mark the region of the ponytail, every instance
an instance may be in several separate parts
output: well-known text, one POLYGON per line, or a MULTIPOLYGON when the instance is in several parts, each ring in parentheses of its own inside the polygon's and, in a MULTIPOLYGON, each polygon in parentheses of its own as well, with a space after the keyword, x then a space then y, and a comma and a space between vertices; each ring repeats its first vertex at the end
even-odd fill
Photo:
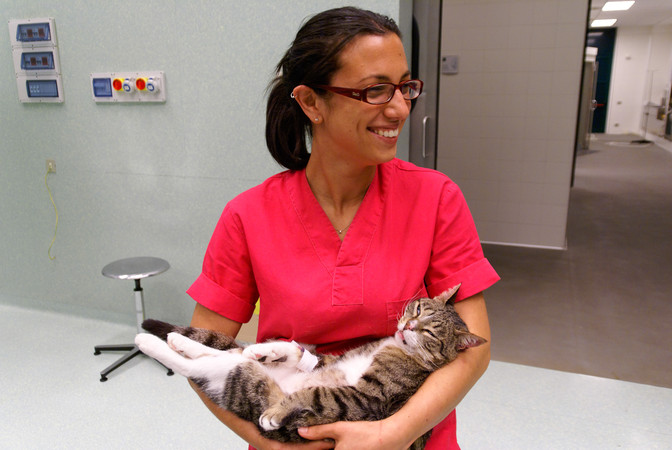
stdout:
POLYGON ((290 170, 300 170, 306 167, 310 155, 307 150, 306 135, 312 135, 312 128, 309 121, 296 101, 290 97, 291 91, 282 75, 278 75, 271 84, 266 113, 266 140, 269 151, 275 160, 281 165, 290 170))
POLYGON ((277 67, 276 76, 270 83, 266 115, 266 141, 270 153, 279 164, 290 170, 300 170, 306 167, 310 154, 307 149, 307 139, 312 137, 312 124, 299 105, 290 95, 296 86, 328 85, 332 76, 340 67, 339 56, 344 47, 357 36, 364 34, 383 35, 391 32, 401 37, 399 29, 394 20, 379 14, 353 7, 344 7, 325 11, 314 16, 301 27, 292 44, 283 57, 277 67))

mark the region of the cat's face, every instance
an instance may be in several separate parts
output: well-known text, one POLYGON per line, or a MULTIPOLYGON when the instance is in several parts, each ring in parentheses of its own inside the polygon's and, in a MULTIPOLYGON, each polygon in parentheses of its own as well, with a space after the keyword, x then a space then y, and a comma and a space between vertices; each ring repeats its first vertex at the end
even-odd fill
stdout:
POLYGON ((451 298, 444 293, 432 299, 424 298, 412 301, 406 306, 404 313, 398 322, 397 331, 394 336, 396 341, 410 352, 417 354, 427 362, 440 364, 451 361, 457 357, 457 351, 485 343, 484 339, 469 333, 466 325, 456 312, 451 298))

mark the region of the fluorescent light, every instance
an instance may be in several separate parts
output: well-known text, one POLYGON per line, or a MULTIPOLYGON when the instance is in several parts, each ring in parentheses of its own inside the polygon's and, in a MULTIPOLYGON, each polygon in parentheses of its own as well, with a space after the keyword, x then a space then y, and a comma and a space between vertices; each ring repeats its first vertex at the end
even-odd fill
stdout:
POLYGON ((622 11, 627 10, 636 2, 632 1, 609 1, 603 6, 602 11, 622 11))
POLYGON ((593 21, 591 24, 592 29, 593 28, 608 27, 612 26, 616 23, 617 19, 598 19, 593 21))

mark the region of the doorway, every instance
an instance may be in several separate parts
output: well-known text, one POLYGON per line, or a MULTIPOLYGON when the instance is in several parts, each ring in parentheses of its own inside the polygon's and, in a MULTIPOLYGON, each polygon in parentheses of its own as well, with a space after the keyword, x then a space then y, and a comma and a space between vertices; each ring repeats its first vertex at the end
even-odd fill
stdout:
POLYGON ((608 110, 608 104, 615 43, 617 28, 609 28, 597 30, 589 30, 587 34, 587 46, 598 48, 596 60, 597 70, 597 75, 595 85, 595 98, 596 102, 593 114, 592 133, 604 133, 606 129, 606 122, 608 110))

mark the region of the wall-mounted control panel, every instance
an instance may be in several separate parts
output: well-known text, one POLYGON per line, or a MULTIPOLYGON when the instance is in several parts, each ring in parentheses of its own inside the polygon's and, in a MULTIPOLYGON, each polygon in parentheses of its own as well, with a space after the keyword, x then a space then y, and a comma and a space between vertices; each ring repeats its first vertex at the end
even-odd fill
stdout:
POLYGON ((163 71, 139 71, 137 72, 117 72, 95 73, 90 74, 92 94, 94 102, 166 102, 165 76, 163 71))
POLYGON ((8 21, 19 100, 24 103, 64 102, 61 79, 61 72, 54 18, 38 18, 36 19, 13 19, 8 21))
POLYGON ((14 39, 11 44, 18 43, 29 43, 33 45, 56 45, 55 36, 55 30, 53 26, 53 19, 29 19, 25 20, 16 20, 16 33, 12 36, 14 39))

